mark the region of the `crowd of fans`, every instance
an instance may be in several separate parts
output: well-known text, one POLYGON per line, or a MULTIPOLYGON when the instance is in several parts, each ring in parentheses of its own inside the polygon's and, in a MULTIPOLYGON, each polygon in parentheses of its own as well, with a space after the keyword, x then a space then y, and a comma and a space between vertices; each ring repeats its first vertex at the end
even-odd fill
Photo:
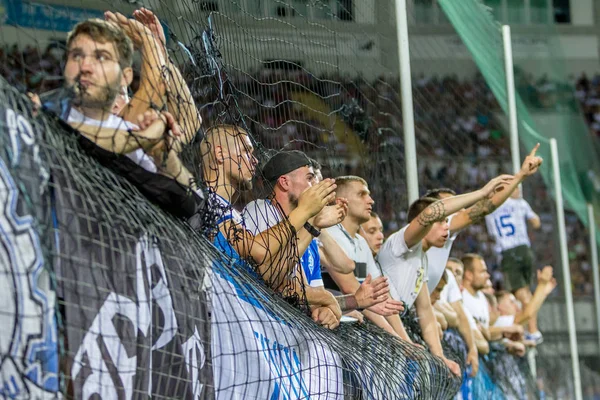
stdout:
MULTIPOLYGON (((171 61, 159 21, 150 10, 139 9, 132 19, 107 11, 105 20, 88 20, 77 25, 67 38, 65 64, 61 69, 59 49, 50 47, 42 55, 32 48, 2 52, 2 73, 9 82, 30 93, 34 109, 51 111, 103 150, 121 155, 139 168, 146 186, 166 177, 188 190, 199 205, 206 196, 208 217, 195 227, 242 268, 309 313, 316 324, 335 330, 343 317, 357 321, 369 320, 391 335, 417 346, 423 345, 457 377, 477 376, 479 357, 495 347, 519 357, 543 340, 536 323, 537 311, 556 286, 550 265, 536 271, 533 261, 523 264, 521 254, 530 255, 528 229, 507 223, 507 214, 538 229, 543 240, 533 240, 533 248, 544 255, 537 260, 546 263, 553 242, 548 194, 534 177, 542 161, 532 148, 516 176, 501 175, 508 153, 506 139, 491 114, 498 108, 482 77, 467 81, 421 77, 415 80, 416 124, 420 155, 431 162, 421 162, 420 171, 423 187, 430 190, 405 210, 398 200, 403 187, 394 184, 393 161, 401 151, 398 87, 381 78, 373 83, 336 77, 315 78, 304 72, 285 73, 267 69, 255 76, 240 73, 228 76, 227 94, 235 96, 242 119, 220 120, 216 91, 224 90, 213 85, 186 84, 185 67, 171 61), (457 329, 465 344, 467 373, 445 353, 441 341, 448 329, 457 329), (241 205, 237 198, 258 184, 265 195, 241 205), (531 193, 538 216, 519 195, 519 185, 526 181, 524 190, 531 193), (313 110, 301 106, 296 96, 309 94, 313 110), (141 53, 141 65, 133 65, 134 48, 141 53), (354 146, 350 130, 361 139, 360 150, 354 146), (366 166, 376 160, 382 163, 368 173, 366 166), (268 154, 262 147, 287 150, 268 154), (489 266, 501 263, 504 274, 489 266), (193 150, 191 163, 182 155, 193 150), (531 280, 536 280, 536 291, 530 292, 531 280), (417 326, 418 335, 404 326, 417 326), (335 117, 322 119, 332 109, 335 117), (343 167, 331 165, 336 157, 343 167), (341 169, 345 176, 330 175, 341 169), (371 181, 382 171, 385 177, 371 181), (337 133, 339 125, 350 127, 337 133), (258 141, 262 152, 254 152, 258 141), (374 205, 373 197, 384 200, 374 205), (491 218, 485 228, 483 218, 491 218), (498 282, 494 289, 490 276, 498 282)), ((574 222, 571 228, 575 288, 587 294, 585 273, 590 271, 584 243, 576 241, 582 227, 574 222)), ((139 184, 139 173, 126 176, 139 184)))

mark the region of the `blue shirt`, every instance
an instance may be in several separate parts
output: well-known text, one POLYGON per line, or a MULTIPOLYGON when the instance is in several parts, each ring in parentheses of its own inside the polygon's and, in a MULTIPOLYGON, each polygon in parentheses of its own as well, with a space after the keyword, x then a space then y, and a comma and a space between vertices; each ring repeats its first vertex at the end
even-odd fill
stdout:
MULTIPOLYGON (((239 224, 243 226, 243 221, 241 216, 233 207, 229 202, 214 192, 210 192, 208 196, 208 204, 215 220, 214 223, 219 228, 222 223, 231 220, 235 223, 239 224)), ((232 263, 246 270, 256 277, 257 274, 249 263, 242 259, 234 248, 230 243, 228 239, 219 229, 213 239, 213 243, 217 249, 231 259, 232 263)), ((218 268, 220 263, 216 262, 214 266, 218 268)), ((218 270, 217 272, 223 272, 218 270)))
POLYGON ((319 254, 318 241, 314 238, 302 256, 300 262, 302 266, 306 276, 308 283, 311 287, 318 287, 324 285, 321 273, 320 257, 319 254))

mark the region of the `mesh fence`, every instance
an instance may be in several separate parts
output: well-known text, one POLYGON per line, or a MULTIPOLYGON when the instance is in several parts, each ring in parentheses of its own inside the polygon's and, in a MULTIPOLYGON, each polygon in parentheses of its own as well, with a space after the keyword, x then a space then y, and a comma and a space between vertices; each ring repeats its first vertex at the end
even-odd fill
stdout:
MULTIPOLYGON (((268 158, 282 150, 301 150, 321 164, 324 178, 353 174, 365 178, 388 233, 405 225, 407 204, 394 20, 384 17, 393 12, 393 3, 372 8, 355 2, 323 1, 233 1, 118 3, 53 5, 9 2, 2 37, 3 152, 1 160, 6 226, 3 231, 5 288, 14 300, 5 304, 2 313, 9 325, 2 342, 2 396, 50 398, 59 391, 67 398, 214 398, 452 398, 462 385, 437 356, 391 336, 372 324, 343 323, 332 331, 317 326, 308 287, 299 270, 300 253, 292 214, 270 226, 266 235, 251 235, 235 223, 239 211, 251 200, 266 198, 274 186, 262 171, 268 158), (97 45, 89 55, 85 50, 65 54, 65 34, 74 24, 89 17, 106 18, 119 24, 133 40, 131 83, 109 70, 114 51, 97 45), (106 129, 73 112, 102 105, 98 120, 114 120, 105 102, 118 94, 126 104, 114 112, 123 117, 106 129), (117 14, 104 14, 100 8, 129 15, 141 6, 153 9, 159 20, 143 10, 133 20, 117 14), (27 91, 40 94, 41 112, 22 94, 27 91), (157 111, 137 119, 148 107, 157 111)), ((480 187, 491 177, 508 168, 507 140, 496 100, 482 77, 423 76, 416 62, 414 93, 421 190, 447 185, 463 193, 480 187), (484 159, 489 160, 484 169, 476 167, 484 159)), ((503 352, 483 365, 472 386, 507 397, 537 396, 529 374, 514 357, 503 352)), ((491 244, 479 225, 464 235, 458 251, 491 252, 491 244)), ((464 342, 452 333, 443 340, 444 353, 465 369, 464 342)), ((405 319, 412 340, 423 343, 416 318, 405 319)), ((410 44, 421 52, 435 54, 436 49, 410 44)), ((325 201, 327 194, 312 193, 314 202, 325 201)), ((308 209, 306 197, 294 199, 308 209)))

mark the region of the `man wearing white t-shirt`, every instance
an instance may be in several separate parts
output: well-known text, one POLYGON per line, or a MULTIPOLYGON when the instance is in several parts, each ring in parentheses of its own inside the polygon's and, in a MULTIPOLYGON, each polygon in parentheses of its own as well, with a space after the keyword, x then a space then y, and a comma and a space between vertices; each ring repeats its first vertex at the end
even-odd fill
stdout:
MULTIPOLYGON (((280 223, 296 208, 300 194, 313 185, 317 183, 311 160, 301 151, 280 151, 271 157, 264 166, 262 171, 264 179, 273 187, 272 193, 265 199, 256 200, 247 204, 242 214, 246 228, 256 235, 280 223)), ((340 222, 345 217, 347 209, 345 199, 338 199, 337 205, 325 206, 320 213, 308 222, 303 229, 307 234, 299 233, 299 245, 298 254, 307 284, 325 296, 332 296, 329 292, 325 291, 321 274, 321 264, 316 236, 322 241, 323 246, 336 247, 339 255, 346 257, 335 241, 329 235, 325 229, 340 222), (304 251, 304 239, 311 240, 304 251)), ((385 300, 385 296, 389 290, 385 277, 380 277, 372 281, 369 279, 363 283, 356 293, 344 296, 336 297, 342 311, 350 311, 370 307, 385 300)))
POLYGON ((519 325, 501 326, 490 326, 490 320, 489 303, 482 291, 489 277, 487 266, 483 257, 477 254, 470 253, 464 255, 461 260, 464 266, 463 287, 462 293, 465 308, 470 312, 488 341, 496 341, 506 337, 510 337, 515 340, 521 338, 523 331, 523 327, 519 325))
MULTIPOLYGON (((457 312, 458 320, 458 329, 467 344, 469 335, 471 335, 476 351, 476 355, 484 355, 489 353, 489 345, 482 333, 478 328, 474 319, 469 310, 464 307, 461 287, 464 268, 461 260, 452 257, 448 259, 446 271, 448 276, 448 283, 444 288, 440 296, 441 301, 445 301, 457 312), (466 325, 469 329, 464 329, 466 325)), ((469 354, 471 351, 469 346, 467 360, 470 364, 472 368, 471 376, 475 376, 478 368, 478 360, 474 363, 469 354)))
MULTIPOLYGON (((541 225, 539 216, 531 208, 527 201, 521 197, 520 190, 516 190, 508 200, 491 214, 486 217, 487 232, 493 237, 501 252, 501 269, 504 276, 504 283, 507 290, 511 291, 524 307, 531 301, 532 295, 530 288, 534 271, 533 256, 527 227, 528 223, 533 229, 539 229, 541 225)), ((543 339, 537 327, 537 313, 528 322, 529 339, 534 340, 539 344, 543 339)))
POLYGON ((471 205, 495 192, 498 188, 508 184, 512 177, 506 176, 491 181, 482 189, 471 193, 439 200, 428 198, 423 198, 416 201, 409 207, 408 218, 409 224, 389 237, 384 244, 378 255, 378 260, 385 275, 389 277, 391 285, 395 287, 398 294, 398 300, 404 301, 408 308, 415 304, 424 340, 429 346, 432 354, 441 357, 448 366, 455 374, 460 375, 460 370, 457 364, 445 358, 437 332, 437 327, 426 283, 428 279, 428 263, 426 253, 431 247, 443 247, 449 235, 447 217, 460 209, 471 205))
MULTIPOLYGON (((374 202, 371 197, 367 182, 362 178, 355 176, 343 176, 336 178, 337 192, 338 196, 346 199, 348 203, 348 212, 346 218, 339 224, 328 229, 328 232, 343 250, 349 258, 353 260, 356 266, 354 271, 363 271, 375 278, 383 275, 376 264, 365 239, 359 235, 361 224, 369 220, 374 202)), ((398 313, 404 310, 403 303, 394 299, 395 293, 393 288, 390 284, 390 296, 383 302, 364 310, 363 314, 376 325, 393 335, 408 339, 407 335, 402 326, 398 313)), ((345 273, 331 269, 327 272, 342 293, 347 294, 355 293, 361 285, 353 272, 345 273)))
MULTIPOLYGON (((510 197, 514 192, 519 190, 519 185, 528 177, 536 173, 543 160, 535 155, 539 147, 539 143, 532 150, 525 159, 518 173, 515 175, 513 180, 501 190, 494 193, 492 197, 482 199, 467 209, 461 210, 449 217, 449 226, 450 234, 444 246, 439 248, 433 248, 428 252, 429 270, 428 274, 429 278, 428 285, 430 292, 436 287, 439 277, 445 268, 453 244, 460 231, 473 224, 481 222, 489 214, 506 202, 510 201, 510 197)), ((457 194, 452 189, 444 188, 439 188, 427 192, 424 196, 439 199, 455 196, 457 194)))
MULTIPOLYGON (((67 36, 67 57, 63 73, 64 87, 38 96, 29 95, 35 103, 56 114, 72 126, 85 137, 103 149, 115 153, 125 155, 148 172, 165 174, 185 186, 194 186, 192 176, 182 164, 177 153, 171 150, 175 141, 182 135, 182 130, 174 116, 167 112, 157 113, 149 108, 155 91, 148 91, 143 88, 161 87, 162 75, 143 73, 139 90, 131 101, 132 105, 127 107, 129 122, 113 113, 119 95, 128 87, 132 80, 133 44, 128 34, 136 39, 136 45, 142 54, 144 71, 160 70, 165 58, 155 52, 159 45, 147 28, 137 21, 130 20, 119 14, 127 27, 127 33, 116 20, 106 21, 98 19, 90 19, 77 24, 67 36), (152 158, 148 154, 151 150, 161 161, 160 171, 152 158), (163 157, 165 151, 168 155, 163 157)), ((114 14, 108 12, 107 17, 117 18, 114 14)))

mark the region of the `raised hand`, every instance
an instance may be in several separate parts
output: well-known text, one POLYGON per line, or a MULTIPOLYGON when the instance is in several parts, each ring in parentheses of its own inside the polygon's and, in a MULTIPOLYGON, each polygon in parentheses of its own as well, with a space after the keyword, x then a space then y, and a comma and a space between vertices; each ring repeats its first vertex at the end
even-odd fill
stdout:
POLYGON ((537 275, 538 283, 543 284, 548 284, 552 281, 553 277, 553 270, 552 266, 546 266, 541 270, 537 270, 537 275))
POLYGON ((387 300, 387 295, 389 291, 389 284, 386 277, 381 276, 373 280, 369 273, 354 295, 359 308, 364 309, 383 302, 383 301, 387 300))
POLYGON ((528 176, 532 175, 536 173, 543 162, 543 158, 536 156, 536 153, 540 146, 540 143, 537 143, 535 147, 531 151, 525 159, 521 167, 520 172, 523 176, 528 176))
POLYGON ((313 224, 316 227, 320 229, 328 228, 332 226, 336 225, 342 222, 347 214, 347 200, 343 199, 336 199, 342 201, 336 201, 336 205, 329 205, 324 207, 315 217, 313 224))
POLYGON ((138 130, 143 131, 147 129, 156 123, 157 125, 161 123, 164 125, 163 130, 170 136, 179 137, 182 133, 181 129, 177 122, 171 113, 164 111, 159 114, 159 113, 154 110, 150 109, 145 112, 137 117, 138 121, 138 130))
POLYGON ((557 286, 557 282, 555 278, 552 278, 550 282, 547 283, 544 289, 546 296, 548 296, 557 286))
POLYGON ((386 295, 386 299, 382 302, 367 308, 368 310, 380 315, 385 316, 389 316, 401 313, 404 311, 404 302, 394 300, 386 295))
POLYGON ((133 12, 133 16, 135 20, 139 22, 148 28, 152 33, 154 37, 161 46, 163 51, 165 50, 166 46, 166 37, 164 33, 164 29, 160 23, 160 21, 152 11, 145 8, 141 8, 133 12))
POLYGON ((335 180, 328 178, 304 191, 299 197, 298 202, 298 209, 299 209, 307 213, 309 218, 310 218, 318 214, 324 207, 335 199, 335 180))
POLYGON ((489 197, 493 196, 497 192, 502 191, 506 185, 510 184, 510 183, 514 178, 514 176, 506 174, 504 174, 494 178, 487 183, 481 190, 482 190, 485 197, 489 197))
POLYGON ((135 47, 139 49, 145 45, 150 43, 157 44, 151 31, 141 23, 133 19, 130 19, 120 13, 114 13, 110 11, 106 11, 104 14, 106 20, 115 24, 121 27, 132 41, 135 47))

